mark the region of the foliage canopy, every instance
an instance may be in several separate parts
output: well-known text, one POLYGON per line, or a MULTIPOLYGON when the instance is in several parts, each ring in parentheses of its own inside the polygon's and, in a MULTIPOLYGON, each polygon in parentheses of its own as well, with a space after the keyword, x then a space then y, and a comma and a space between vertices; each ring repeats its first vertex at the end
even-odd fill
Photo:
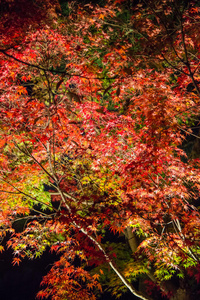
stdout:
POLYGON ((0 41, 0 186, 1 196, 0 219, 0 233, 3 238, 8 231, 13 234, 7 245, 14 250, 13 264, 17 264, 26 256, 32 259, 38 257, 48 248, 60 254, 60 258, 43 280, 44 289, 37 296, 41 298, 50 296, 54 299, 96 299, 97 289, 101 290, 101 278, 106 278, 106 266, 111 268, 114 272, 110 280, 110 289, 119 296, 126 288, 139 299, 150 299, 152 290, 136 289, 133 281, 138 278, 144 282, 144 278, 151 280, 150 287, 159 288, 162 295, 171 299, 191 299, 197 291, 195 287, 184 286, 186 279, 194 277, 198 284, 200 277, 200 244, 200 224, 198 204, 200 184, 199 159, 186 154, 181 146, 189 134, 200 138, 190 127, 199 125, 200 79, 199 61, 200 35, 200 7, 193 1, 166 0, 162 1, 138 1, 108 0, 96 5, 89 3, 82 6, 70 1, 64 6, 52 1, 31 1, 32 14, 25 0, 7 1, 2 8, 0 26, 2 37, 0 41), (104 236, 107 231, 117 234, 126 234, 132 253, 123 244, 106 242, 104 236), (26 220, 24 230, 20 233, 14 231, 14 223, 26 220), (177 277, 176 286, 171 280, 177 277), (112 248, 117 248, 115 257, 112 248))

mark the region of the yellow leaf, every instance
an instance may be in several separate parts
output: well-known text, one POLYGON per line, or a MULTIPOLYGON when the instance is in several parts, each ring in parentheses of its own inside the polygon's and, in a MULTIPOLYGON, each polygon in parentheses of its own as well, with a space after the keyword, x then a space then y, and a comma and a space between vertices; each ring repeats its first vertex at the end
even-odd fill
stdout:
POLYGON ((103 20, 105 16, 102 14, 100 14, 99 19, 102 19, 103 20))

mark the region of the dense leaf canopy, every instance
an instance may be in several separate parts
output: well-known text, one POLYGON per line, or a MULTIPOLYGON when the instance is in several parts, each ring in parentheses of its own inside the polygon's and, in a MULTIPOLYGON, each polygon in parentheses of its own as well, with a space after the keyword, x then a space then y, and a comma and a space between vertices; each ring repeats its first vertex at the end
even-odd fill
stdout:
POLYGON ((195 1, 166 0, 162 1, 100 1, 98 5, 90 2, 83 4, 61 1, 61 6, 55 1, 6 1, 2 8, 0 22, 1 37, 0 42, 0 189, 1 195, 0 218, 0 233, 3 238, 7 232, 13 233, 7 245, 13 248, 14 254, 13 264, 17 264, 26 256, 32 259, 38 257, 48 248, 60 254, 60 258, 43 280, 44 289, 37 296, 41 298, 50 296, 54 299, 95 299, 104 284, 108 268, 113 271, 109 279, 109 288, 118 296, 127 289, 139 299, 151 299, 151 293, 156 290, 155 299, 161 296, 176 300, 193 299, 197 292, 200 270, 199 264, 200 254, 200 217, 198 207, 200 180, 198 151, 188 152, 184 146, 189 136, 195 138, 194 145, 198 143, 198 130, 199 123, 200 81, 200 34, 199 30, 200 8, 195 1), (129 244, 113 243, 105 238, 107 232, 126 236, 129 244), (134 282, 138 277, 141 283, 147 280, 147 289, 136 289, 134 282), (14 224, 21 221, 25 222, 24 231, 15 233, 14 224), (196 282, 188 288, 184 283, 194 277, 196 282))

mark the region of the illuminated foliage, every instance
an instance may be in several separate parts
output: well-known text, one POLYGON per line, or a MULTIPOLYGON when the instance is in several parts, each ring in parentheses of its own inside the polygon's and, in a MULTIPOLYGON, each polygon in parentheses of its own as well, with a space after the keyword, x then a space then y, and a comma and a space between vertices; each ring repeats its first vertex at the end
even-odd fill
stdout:
MULTIPOLYGON (((168 1, 146 1, 127 7, 126 1, 107 1, 101 6, 68 4, 69 13, 62 17, 55 14, 55 5, 44 2, 48 15, 44 18, 41 3, 37 7, 41 13, 36 15, 30 20, 25 1, 19 1, 27 14, 21 27, 22 17, 16 26, 11 13, 6 14, 6 20, 10 21, 9 31, 5 30, 5 21, 1 21, 3 38, 0 42, 0 134, 0 146, 1 234, 12 231, 13 235, 8 244, 14 251, 14 264, 18 264, 23 257, 35 258, 41 255, 47 247, 63 255, 42 281, 46 287, 37 295, 42 298, 50 296, 54 299, 95 299, 96 288, 101 289, 98 279, 103 273, 101 266, 108 266, 115 272, 110 282, 120 282, 133 294, 141 299, 152 299, 143 291, 138 291, 130 282, 142 274, 149 277, 160 288, 162 293, 171 297, 168 291, 173 291, 178 300, 181 285, 172 289, 168 284, 172 276, 178 276, 179 282, 192 273, 199 282, 200 232, 199 212, 195 204, 199 196, 200 179, 198 159, 190 160, 180 147, 189 133, 193 134, 188 125, 198 124, 200 95, 199 85, 200 71, 199 7, 194 2, 168 1), (120 265, 118 260, 112 258, 114 252, 101 240, 106 229, 114 233, 129 234, 128 239, 133 254, 127 258, 127 265, 120 265), (11 225, 19 219, 27 219, 26 226, 23 232, 15 234, 11 225), (98 266, 99 273, 91 275, 87 266, 98 266), (38 17, 41 21, 38 29, 38 17)), ((17 1, 7 2, 8 7, 14 12, 17 1)), ((121 256, 124 251, 118 251, 121 256)))

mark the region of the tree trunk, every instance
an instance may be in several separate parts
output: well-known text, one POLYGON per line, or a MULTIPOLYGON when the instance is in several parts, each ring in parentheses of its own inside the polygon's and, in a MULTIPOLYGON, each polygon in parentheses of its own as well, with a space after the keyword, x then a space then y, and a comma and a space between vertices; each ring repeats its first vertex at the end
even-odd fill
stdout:
POLYGON ((126 233, 125 234, 127 238, 129 245, 133 253, 135 253, 137 249, 138 245, 139 247, 139 242, 137 237, 135 233, 134 234, 131 227, 127 227, 126 229, 126 233))
MULTIPOLYGON (((191 297, 190 292, 184 288, 183 283, 182 281, 182 285, 180 281, 179 280, 179 285, 176 284, 171 280, 162 283, 160 287, 162 291, 169 292, 170 292, 174 295, 170 297, 170 300, 193 300, 191 297)), ((135 253, 140 243, 139 239, 135 233, 133 232, 131 227, 127 227, 125 231, 125 234, 127 238, 130 247, 133 253, 135 253)), ((144 279, 140 279, 139 284, 139 290, 144 294, 146 294, 145 284, 144 283, 144 279)), ((153 270, 150 270, 147 276, 155 283, 157 282, 156 278, 155 278, 153 270)))
POLYGON ((182 288, 179 288, 176 292, 171 298, 170 296, 170 300, 192 300, 192 298, 191 298, 189 293, 188 293, 186 289, 182 288))

